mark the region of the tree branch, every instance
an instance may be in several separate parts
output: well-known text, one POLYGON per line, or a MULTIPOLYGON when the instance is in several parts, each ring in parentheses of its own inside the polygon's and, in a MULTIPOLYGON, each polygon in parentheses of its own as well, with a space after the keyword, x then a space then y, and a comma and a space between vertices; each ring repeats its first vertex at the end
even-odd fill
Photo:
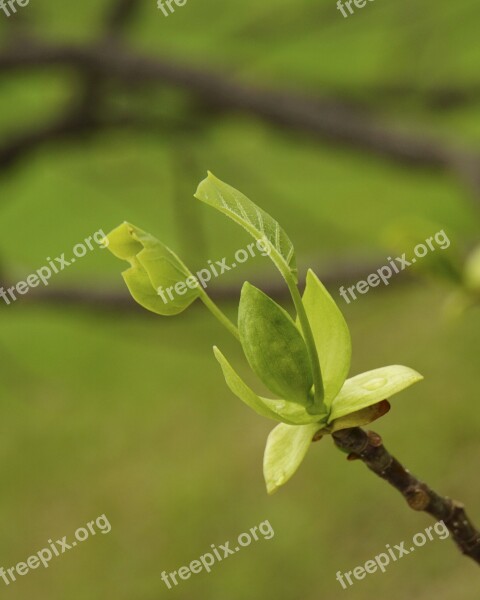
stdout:
POLYGON ((248 112, 276 124, 331 140, 351 144, 405 162, 437 167, 449 165, 453 149, 426 135, 407 134, 379 122, 368 114, 327 98, 314 99, 280 90, 262 90, 247 84, 240 83, 206 69, 199 69, 135 53, 115 46, 81 47, 71 45, 55 46, 32 44, 0 55, 0 69, 15 69, 21 67, 68 66, 89 71, 94 70, 102 72, 105 77, 118 79, 127 84, 134 82, 158 82, 181 88, 197 96, 215 108, 248 112))
POLYGON ((139 0, 113 0, 112 4, 107 11, 104 21, 104 27, 106 35, 112 35, 116 37, 123 32, 135 16, 140 4, 139 0))
POLYGON ((136 131, 153 132, 158 132, 162 134, 195 133, 199 131, 198 123, 193 122, 140 115, 123 112, 111 116, 99 115, 90 110, 91 105, 90 98, 97 93, 98 88, 88 86, 86 81, 85 87, 78 101, 67 107, 64 113, 27 131, 18 133, 10 136, 0 146, 0 170, 13 168, 24 159, 46 145, 62 140, 82 139, 109 129, 113 130, 132 129, 136 131))
MULTIPOLYGON (((51 286, 44 288, 36 288, 29 291, 28 295, 22 296, 19 302, 53 306, 57 305, 64 306, 84 307, 95 310, 135 312, 145 315, 149 313, 138 306, 127 291, 103 290, 98 290, 99 287, 86 284, 81 287, 64 289, 51 286)), ((325 285, 330 286, 345 285, 349 282, 354 282, 365 278, 367 274, 375 271, 381 263, 380 260, 363 261, 356 259, 332 262, 328 265, 322 264, 312 267, 325 285)), ((258 285, 265 293, 274 298, 281 301, 290 297, 288 291, 282 279, 271 280, 268 276, 260 274, 250 280, 254 285, 258 285)), ((238 283, 230 285, 212 285, 208 292, 213 299, 220 302, 238 301, 240 291, 238 283)), ((14 279, 3 272, 0 276, 0 290, 12 287, 14 279)), ((412 277, 405 273, 401 276, 391 285, 401 285, 412 281, 412 277)), ((0 298, 0 309, 4 303, 0 298)))
MULTIPOLYGON (((430 110, 437 111, 442 111, 455 110, 462 107, 474 105, 480 103, 480 86, 476 83, 466 86, 457 86, 447 83, 424 88, 406 83, 372 85, 369 89, 362 88, 361 93, 361 97, 373 97, 378 101, 383 101, 414 100, 418 101, 430 110)), ((344 90, 345 94, 349 95, 348 90, 344 90)))
POLYGON ((440 496, 426 484, 420 481, 414 476, 396 459, 386 450, 379 435, 371 431, 367 432, 357 427, 338 431, 332 434, 336 445, 341 449, 349 453, 349 460, 361 459, 368 468, 398 490, 404 497, 411 508, 417 511, 423 511, 444 522, 462 553, 471 558, 480 565, 480 534, 468 517, 462 504, 449 498, 440 496))
MULTIPOLYGON (((105 95, 104 85, 106 81, 105 76, 93 66, 88 69, 78 71, 81 78, 81 87, 78 98, 73 98, 71 102, 60 115, 45 123, 38 125, 30 130, 19 133, 10 137, 0 148, 0 168, 10 168, 20 160, 44 144, 62 139, 89 134, 110 127, 115 127, 129 123, 130 127, 135 120, 133 117, 108 119, 99 118, 100 108, 105 95)), ((119 40, 126 27, 134 17, 139 5, 139 0, 112 0, 103 20, 102 32, 97 44, 114 46, 119 40)), ((19 37, 11 39, 6 53, 18 53, 22 47, 36 46, 37 42, 23 33, 19 37)), ((138 123, 144 120, 140 117, 138 123)))
POLYGON ((8 48, 0 56, 0 69, 4 71, 22 68, 42 68, 48 66, 58 66, 69 67, 81 72, 98 72, 106 80, 114 79, 128 86, 136 82, 168 85, 182 89, 215 111, 239 111, 247 113, 279 126, 332 142, 344 144, 386 157, 401 163, 450 171, 467 181, 480 199, 480 189, 477 177, 472 177, 471 164, 477 172, 480 164, 480 155, 477 151, 462 148, 447 141, 425 133, 408 132, 372 116, 370 112, 325 97, 315 99, 282 90, 267 90, 236 81, 222 74, 138 53, 115 44, 101 43, 83 47, 69 44, 57 45, 36 42, 8 48))

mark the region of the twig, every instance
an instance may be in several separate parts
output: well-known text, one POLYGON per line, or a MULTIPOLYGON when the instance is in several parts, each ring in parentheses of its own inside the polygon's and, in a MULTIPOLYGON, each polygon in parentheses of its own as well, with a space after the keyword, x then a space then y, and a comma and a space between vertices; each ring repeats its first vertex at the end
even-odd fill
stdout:
POLYGON ((404 497, 411 508, 417 511, 423 511, 444 522, 462 553, 468 556, 480 565, 480 533, 471 522, 465 511, 463 504, 449 498, 440 496, 426 484, 420 481, 414 476, 396 459, 386 449, 379 435, 371 431, 367 432, 357 427, 338 431, 333 434, 335 444, 341 449, 349 453, 349 460, 359 459, 363 461, 370 470, 396 488, 404 497))

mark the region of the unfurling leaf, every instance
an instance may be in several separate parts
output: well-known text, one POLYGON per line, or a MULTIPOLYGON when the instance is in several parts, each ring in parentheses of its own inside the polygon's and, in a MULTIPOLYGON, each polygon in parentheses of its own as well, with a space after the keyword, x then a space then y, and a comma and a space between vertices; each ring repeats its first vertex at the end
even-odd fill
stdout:
POLYGON ((214 354, 222 369, 227 384, 231 391, 242 401, 259 414, 265 417, 293 425, 299 425, 322 422, 318 427, 323 427, 326 420, 326 415, 312 415, 301 405, 283 400, 279 400, 264 398, 257 395, 238 375, 218 348, 214 347, 214 354))
POLYGON ((321 367, 325 395, 323 400, 328 408, 344 384, 350 368, 351 354, 351 340, 349 330, 344 318, 338 307, 326 289, 312 270, 308 270, 305 291, 302 299, 312 331, 321 367))
POLYGON ((166 246, 154 237, 129 223, 125 222, 108 234, 108 249, 117 257, 130 263, 131 267, 122 273, 125 282, 133 298, 143 307, 157 314, 168 316, 178 314, 187 308, 200 294, 198 283, 194 284, 195 278, 179 258, 166 246), (186 284, 189 277, 192 287, 186 284))
POLYGON ((211 172, 198 186, 195 197, 225 214, 245 229, 257 240, 263 240, 268 242, 270 251, 269 256, 282 274, 287 279, 293 277, 297 282, 297 272, 295 256, 293 245, 285 232, 273 218, 236 189, 217 178, 211 172))
POLYGON ((273 429, 268 437, 263 462, 264 475, 268 493, 273 494, 276 490, 290 479, 299 467, 305 456, 314 437, 318 440, 319 436, 317 434, 321 428, 318 424, 314 424, 299 426, 291 426, 282 423, 273 429))
POLYGON ((337 397, 333 401, 329 418, 329 423, 373 405, 397 393, 423 379, 419 373, 407 367, 399 365, 393 365, 366 372, 349 379, 345 383, 337 397))
POLYGON ((239 307, 238 321, 240 338, 245 355, 252 369, 267 387, 275 394, 284 399, 305 405, 309 404, 309 397, 313 383, 313 378, 306 345, 304 339, 291 318, 286 311, 260 290, 246 282, 242 289, 239 307))

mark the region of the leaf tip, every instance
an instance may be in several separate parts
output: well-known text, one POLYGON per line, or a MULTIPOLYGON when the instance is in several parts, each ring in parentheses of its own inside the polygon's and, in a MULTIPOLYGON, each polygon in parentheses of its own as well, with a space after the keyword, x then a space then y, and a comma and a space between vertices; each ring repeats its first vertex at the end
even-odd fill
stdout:
POLYGON ((280 486, 276 486, 273 482, 266 482, 266 484, 267 494, 270 496, 274 495, 278 490, 280 486))
POLYGON ((250 282, 246 281, 245 281, 242 286, 241 293, 242 293, 245 291, 249 291, 256 288, 253 286, 250 282))
POLYGON ((257 297, 253 295, 257 294, 261 295, 262 294, 261 290, 260 290, 247 281, 245 281, 242 286, 240 294, 240 302, 247 299, 247 297, 257 297))
POLYGON ((210 170, 207 170, 207 176, 202 180, 200 182, 197 187, 196 193, 193 196, 201 200, 203 198, 199 196, 201 195, 202 189, 208 181, 209 182, 216 183, 221 180, 219 180, 210 170))
POLYGON ((412 374, 412 384, 417 383, 423 380, 424 380, 424 376, 415 370, 414 369, 410 369, 410 370, 412 374))

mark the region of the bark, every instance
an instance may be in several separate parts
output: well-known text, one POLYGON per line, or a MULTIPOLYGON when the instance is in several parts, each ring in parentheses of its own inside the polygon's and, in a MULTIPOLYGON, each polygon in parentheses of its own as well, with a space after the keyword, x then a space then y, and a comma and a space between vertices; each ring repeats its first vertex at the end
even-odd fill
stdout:
POLYGON ((476 563, 480 564, 480 534, 467 515, 463 504, 447 497, 443 497, 434 491, 425 483, 419 480, 413 475, 395 458, 388 451, 383 444, 382 438, 377 434, 370 431, 366 432, 359 427, 342 430, 332 434, 336 445, 342 450, 348 452, 349 460, 361 459, 368 468, 399 491, 413 510, 426 512, 434 517, 439 521, 443 521, 450 532, 452 537, 463 554, 473 559, 476 563))

